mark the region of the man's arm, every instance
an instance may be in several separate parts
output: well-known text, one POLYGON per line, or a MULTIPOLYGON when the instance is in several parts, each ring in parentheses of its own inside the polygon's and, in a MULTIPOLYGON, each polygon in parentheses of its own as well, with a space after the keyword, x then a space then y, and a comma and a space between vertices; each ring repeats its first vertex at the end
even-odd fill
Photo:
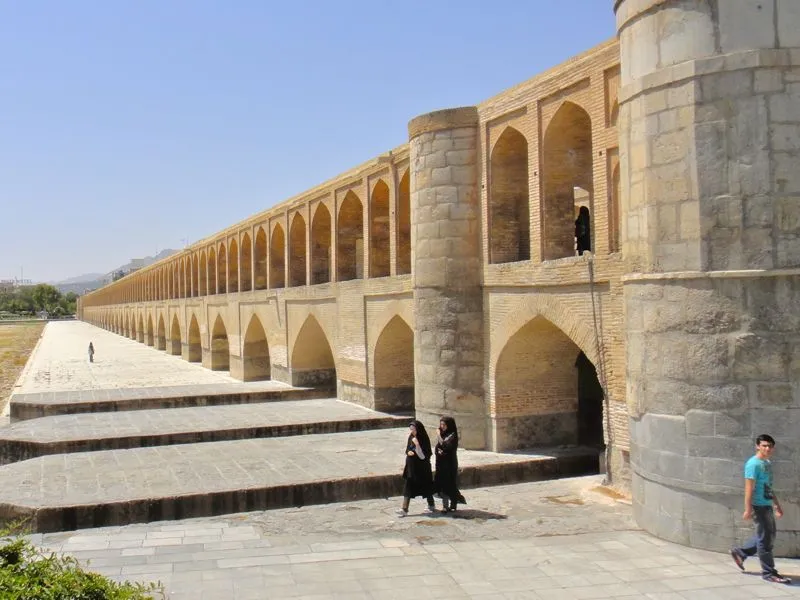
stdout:
POLYGON ((775 509, 775 516, 778 518, 782 518, 783 514, 782 508, 777 498, 773 491, 773 496, 772 498, 775 509))
POLYGON ((744 520, 748 520, 752 518, 752 501, 755 485, 755 479, 745 479, 744 509, 743 518, 744 520))

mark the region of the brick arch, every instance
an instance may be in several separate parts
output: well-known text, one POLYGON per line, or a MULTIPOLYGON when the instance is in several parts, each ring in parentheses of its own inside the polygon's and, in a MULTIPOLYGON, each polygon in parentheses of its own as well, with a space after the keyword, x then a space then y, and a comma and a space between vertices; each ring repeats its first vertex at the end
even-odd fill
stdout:
POLYGON ((155 344, 154 328, 152 315, 148 315, 147 320, 147 327, 146 331, 145 342, 150 346, 154 346, 155 344))
POLYGON ((235 293, 239 291, 239 247, 236 239, 231 239, 228 246, 228 278, 227 285, 228 293, 235 293))
POLYGON ((241 236, 241 245, 240 249, 241 263, 239 271, 241 283, 241 287, 240 291, 244 292, 253 290, 252 257, 253 251, 251 237, 247 231, 241 236))
POLYGON ((306 221, 301 213, 297 210, 291 218, 289 233, 289 287, 301 286, 307 284, 306 271, 306 221))
POLYGON ((330 341, 331 337, 322 325, 324 321, 311 310, 306 317, 295 338, 290 353, 291 385, 333 385, 336 380, 336 367, 335 356, 330 341))
POLYGON ((372 360, 374 374, 373 387, 374 408, 381 411, 414 414, 414 333, 408 321, 395 313, 381 330, 376 340, 372 360))
POLYGON ((266 233, 263 227, 259 226, 255 234, 254 253, 254 258, 255 272, 253 277, 255 290, 262 290, 267 289, 267 238, 266 233))
POLYGON ((208 284, 208 295, 214 295, 218 293, 217 274, 217 263, 216 252, 214 246, 208 248, 207 262, 208 284))
POLYGON ((269 347, 266 331, 257 315, 253 314, 250 320, 244 335, 242 356, 244 381, 252 381, 269 379, 271 367, 269 347))
POLYGON ((389 187, 382 179, 378 179, 373 188, 370 198, 370 269, 369 273, 370 277, 385 277, 390 275, 390 194, 389 187))
POLYGON ((213 370, 229 370, 230 366, 230 350, 228 333, 222 315, 218 314, 215 319, 211 330, 210 351, 210 368, 213 370))
POLYGON ((136 340, 143 344, 145 340, 145 330, 144 319, 141 313, 140 315, 139 313, 137 321, 137 335, 136 340))
POLYGON ((363 277, 363 239, 364 235, 363 222, 363 205, 360 198, 351 189, 345 196, 339 208, 337 220, 337 247, 336 251, 337 281, 345 281, 363 277))
POLYGON ((281 288, 285 287, 286 282, 285 263, 286 239, 283 227, 279 223, 275 223, 273 227, 270 239, 269 280, 270 288, 281 288))
POLYGON ((170 323, 169 343, 167 347, 169 354, 179 356, 181 355, 181 331, 180 322, 177 314, 176 313, 170 323))
POLYGON ((541 201, 542 229, 542 256, 546 261, 575 255, 576 188, 581 188, 589 195, 585 203, 593 214, 593 171, 592 124, 589 111, 574 102, 566 101, 559 107, 545 130, 542 146, 542 197, 541 201))
POLYGON ((189 323, 187 329, 186 344, 187 348, 186 359, 190 362, 201 362, 202 358, 202 344, 198 318, 194 311, 191 311, 189 315, 189 323))
POLYGON ((227 264, 228 266, 226 245, 222 242, 218 245, 217 254, 217 293, 222 294, 227 293, 227 264))
POLYGON ((158 318, 158 322, 157 326, 156 333, 155 345, 156 349, 164 351, 166 348, 167 339, 166 334, 165 320, 163 314, 159 314, 158 318))
POLYGON ((324 202, 320 202, 314 211, 311 222, 311 285, 330 282, 331 248, 331 215, 330 211, 324 202))
POLYGON ((387 304, 385 308, 373 321, 369 326, 368 337, 371 346, 370 351, 371 356, 374 352, 374 347, 377 340, 381 333, 389 322, 395 317, 399 317, 405 321, 413 330, 414 325, 413 306, 411 302, 407 301, 393 300, 387 304))
POLYGON ((411 273, 411 220, 410 197, 410 169, 407 168, 399 180, 397 192, 397 215, 396 219, 397 235, 397 273, 398 275, 411 273))
POLYGON ((508 125, 495 143, 490 156, 489 182, 490 230, 490 263, 502 263, 529 260, 531 255, 530 249, 529 164, 528 141, 520 131, 508 125))
POLYGON ((588 324, 581 322, 580 317, 575 314, 574 310, 552 300, 531 295, 527 297, 524 307, 517 307, 515 311, 507 316, 494 330, 497 337, 491 341, 492 347, 489 378, 493 381, 497 362, 502 351, 512 336, 528 323, 538 317, 542 317, 559 329, 583 352, 594 365, 598 365, 598 354, 593 331, 588 324), (500 348, 497 353, 494 348, 500 348))

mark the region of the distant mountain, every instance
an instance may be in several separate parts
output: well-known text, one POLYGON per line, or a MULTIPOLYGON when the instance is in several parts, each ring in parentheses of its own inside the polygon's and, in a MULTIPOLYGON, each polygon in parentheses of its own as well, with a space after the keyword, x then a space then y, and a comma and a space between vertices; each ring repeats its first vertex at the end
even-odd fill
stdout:
POLYGON ((99 288, 109 283, 113 280, 113 274, 120 271, 126 274, 150 265, 179 251, 172 249, 166 249, 153 256, 149 256, 142 258, 131 259, 128 263, 116 268, 105 274, 99 273, 93 273, 72 277, 52 284, 63 293, 74 292, 80 294, 99 288))

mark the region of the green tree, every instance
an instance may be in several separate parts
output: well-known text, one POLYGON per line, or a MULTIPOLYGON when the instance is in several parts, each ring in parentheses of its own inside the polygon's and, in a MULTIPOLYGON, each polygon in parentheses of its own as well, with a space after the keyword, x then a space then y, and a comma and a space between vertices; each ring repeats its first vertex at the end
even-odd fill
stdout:
POLYGON ((53 286, 46 284, 39 284, 33 287, 32 296, 36 312, 37 311, 45 310, 52 313, 58 305, 61 299, 61 293, 53 286))

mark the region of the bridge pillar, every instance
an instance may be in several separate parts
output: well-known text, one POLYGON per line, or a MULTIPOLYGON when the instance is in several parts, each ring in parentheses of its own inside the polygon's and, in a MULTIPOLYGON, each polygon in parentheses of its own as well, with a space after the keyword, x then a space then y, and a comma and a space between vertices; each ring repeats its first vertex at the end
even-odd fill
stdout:
POLYGON ((417 417, 427 425, 436 427, 442 414, 450 414, 457 420, 462 446, 469 448, 485 448, 483 301, 481 285, 480 195, 478 189, 478 114, 475 106, 433 112, 413 119, 409 124, 411 174, 410 178, 413 278, 415 390, 415 408, 417 417))
POLYGON ((633 507, 638 524, 657 536, 691 546, 723 551, 747 534, 751 525, 742 521, 743 463, 753 452, 755 435, 769 433, 778 440, 773 465, 777 492, 787 516, 780 523, 776 551, 795 556, 800 550, 800 471, 795 467, 800 456, 800 210, 800 15, 796 0, 616 0, 615 7, 621 52, 620 139, 623 254, 628 268, 624 283, 628 399, 630 416, 633 507))

